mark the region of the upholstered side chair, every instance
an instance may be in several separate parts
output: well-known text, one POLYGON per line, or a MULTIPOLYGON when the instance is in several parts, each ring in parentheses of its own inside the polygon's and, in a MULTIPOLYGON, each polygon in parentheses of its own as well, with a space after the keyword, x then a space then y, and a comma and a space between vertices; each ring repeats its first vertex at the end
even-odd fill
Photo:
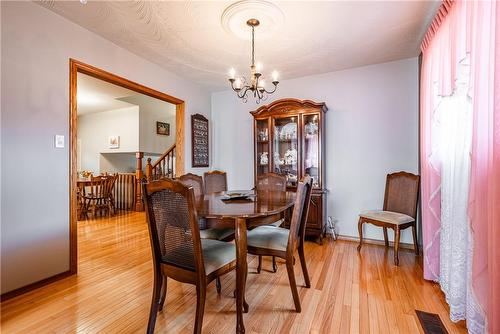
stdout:
POLYGON ((401 230, 411 227, 413 236, 414 250, 417 256, 419 253, 416 230, 416 218, 420 179, 418 175, 405 172, 399 172, 391 174, 387 174, 383 210, 373 210, 364 212, 359 215, 358 227, 360 243, 357 249, 360 252, 363 240, 363 223, 369 223, 383 228, 385 247, 389 246, 387 230, 390 227, 394 232, 394 261, 395 265, 399 265, 399 255, 398 257, 401 230))

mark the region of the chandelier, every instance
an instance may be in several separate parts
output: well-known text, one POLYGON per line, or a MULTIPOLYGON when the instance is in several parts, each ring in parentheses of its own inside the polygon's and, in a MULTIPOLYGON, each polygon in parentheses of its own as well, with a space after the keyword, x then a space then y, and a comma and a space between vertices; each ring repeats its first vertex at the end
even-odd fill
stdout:
POLYGON ((269 95, 275 92, 278 84, 278 73, 273 70, 272 77, 272 83, 274 86, 272 90, 267 90, 265 87, 266 84, 261 72, 263 66, 259 63, 255 64, 255 45, 254 41, 255 33, 255 28, 260 24, 259 20, 251 18, 245 23, 252 28, 252 47, 250 79, 248 80, 242 76, 235 76, 235 71, 232 67, 229 74, 229 81, 231 84, 231 88, 236 92, 237 96, 243 100, 246 104, 249 95, 253 95, 257 104, 261 101, 265 101, 269 95))

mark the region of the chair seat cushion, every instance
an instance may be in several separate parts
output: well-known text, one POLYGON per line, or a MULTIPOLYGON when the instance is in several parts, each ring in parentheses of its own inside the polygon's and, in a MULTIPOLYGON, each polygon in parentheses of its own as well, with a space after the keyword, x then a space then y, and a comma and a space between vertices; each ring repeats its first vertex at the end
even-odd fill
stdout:
POLYGON ((202 246, 205 271, 207 275, 219 269, 230 262, 235 261, 236 257, 236 249, 233 243, 224 242, 216 240, 208 239, 201 239, 201 246, 202 246))
POLYGON ((405 214, 394 212, 388 211, 384 211, 370 210, 372 211, 367 211, 360 214, 360 217, 375 220, 392 224, 397 225, 408 223, 414 221, 414 218, 405 214))
POLYGON ((235 234, 235 230, 231 228, 210 228, 206 229, 200 230, 200 238, 205 239, 221 240, 225 240, 229 238, 235 234))
POLYGON ((247 245, 250 247, 262 248, 281 251, 286 251, 287 245, 288 244, 289 230, 283 228, 271 226, 261 226, 247 232, 247 245))
POLYGON ((280 226, 284 223, 284 219, 285 218, 281 219, 273 223, 269 224, 269 226, 279 227, 280 226))

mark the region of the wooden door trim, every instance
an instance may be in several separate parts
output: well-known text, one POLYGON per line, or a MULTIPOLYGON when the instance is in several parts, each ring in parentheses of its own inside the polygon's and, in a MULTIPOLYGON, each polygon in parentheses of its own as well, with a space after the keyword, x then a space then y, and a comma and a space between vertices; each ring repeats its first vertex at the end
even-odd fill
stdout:
POLYGON ((70 58, 69 61, 70 69, 69 92, 69 106, 70 110, 69 139, 70 154, 69 158, 70 180, 69 186, 70 200, 70 267, 69 272, 76 275, 78 267, 77 254, 77 204, 74 189, 76 189, 77 173, 76 157, 77 157, 77 87, 77 74, 82 73, 93 77, 122 87, 176 105, 176 173, 180 175, 184 173, 184 137, 185 129, 184 125, 185 109, 185 102, 180 99, 145 86, 80 61, 70 58))

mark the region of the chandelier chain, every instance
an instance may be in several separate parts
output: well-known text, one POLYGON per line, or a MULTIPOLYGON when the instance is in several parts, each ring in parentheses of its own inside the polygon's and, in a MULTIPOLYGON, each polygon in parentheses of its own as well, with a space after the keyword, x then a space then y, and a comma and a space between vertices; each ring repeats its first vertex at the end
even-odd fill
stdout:
POLYGON ((254 39, 255 29, 253 25, 252 27, 252 66, 256 65, 255 64, 255 52, 254 39))

